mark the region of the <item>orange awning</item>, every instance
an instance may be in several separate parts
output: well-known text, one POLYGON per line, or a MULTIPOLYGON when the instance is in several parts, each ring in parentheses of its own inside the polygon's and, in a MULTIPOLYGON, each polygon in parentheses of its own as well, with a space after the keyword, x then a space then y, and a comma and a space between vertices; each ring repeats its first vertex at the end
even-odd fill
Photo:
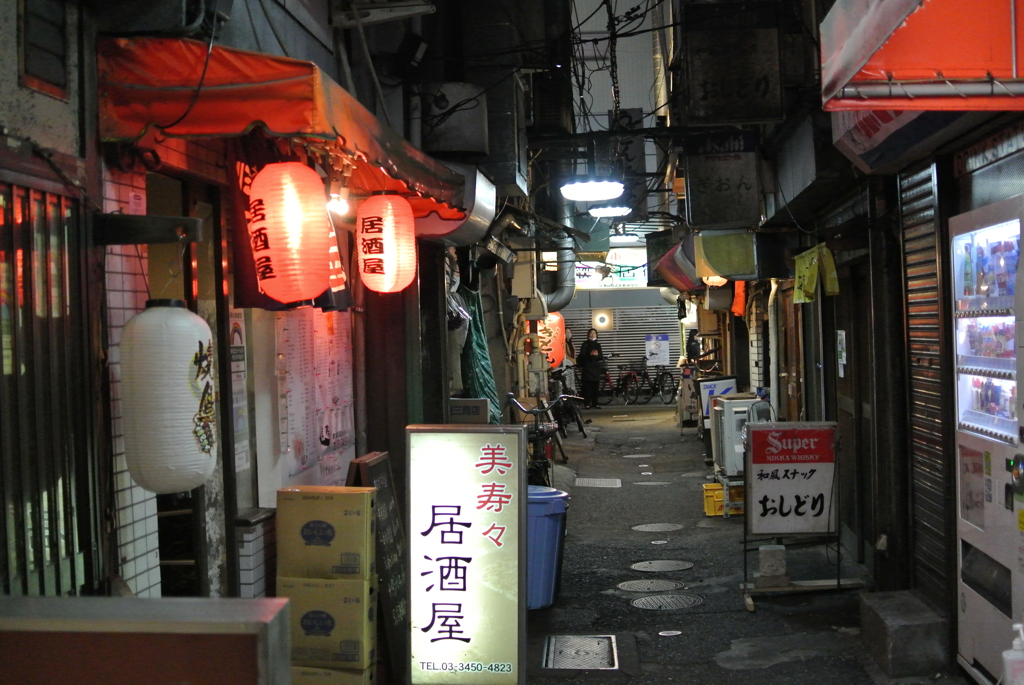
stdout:
MULTIPOLYGON (((396 190, 408 195, 417 217, 436 212, 444 218, 462 217, 464 178, 417 149, 384 124, 311 62, 214 46, 202 89, 191 111, 181 123, 162 131, 162 135, 177 137, 239 136, 260 125, 274 136, 324 140, 358 161, 350 184, 355 191, 396 190)), ((144 37, 99 40, 98 48, 100 130, 103 141, 136 141, 151 127, 172 123, 185 112, 193 98, 207 54, 207 44, 194 40, 144 37)))
POLYGON ((954 110, 959 111, 1024 110, 1024 84, 1019 75, 1024 66, 1024 36, 1019 29, 1024 23, 1024 0, 837 0, 821 25, 822 96, 825 110, 954 110))

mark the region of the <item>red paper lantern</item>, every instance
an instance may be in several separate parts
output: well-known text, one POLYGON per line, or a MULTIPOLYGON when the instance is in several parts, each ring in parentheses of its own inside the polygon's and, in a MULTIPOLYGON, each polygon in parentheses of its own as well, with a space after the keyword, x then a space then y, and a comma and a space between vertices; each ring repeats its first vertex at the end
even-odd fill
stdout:
POLYGON ((282 303, 291 303, 314 299, 328 288, 330 263, 327 257, 331 242, 323 182, 312 168, 297 162, 285 162, 266 165, 252 180, 248 213, 250 241, 260 290, 268 296, 282 303))
MULTIPOLYGON (((537 329, 541 350, 552 369, 557 368, 561 365, 565 357, 565 324, 563 316, 556 312, 548 313, 546 318, 537 322, 537 329)), ((529 332, 529 322, 525 322, 525 330, 529 332)), ((527 344, 527 353, 530 348, 527 344)))
POLYGON ((374 195, 363 202, 357 212, 356 235, 356 249, 358 269, 362 281, 368 289, 382 293, 393 293, 400 292, 411 284, 416 274, 415 221, 411 206, 405 198, 397 195, 374 195))

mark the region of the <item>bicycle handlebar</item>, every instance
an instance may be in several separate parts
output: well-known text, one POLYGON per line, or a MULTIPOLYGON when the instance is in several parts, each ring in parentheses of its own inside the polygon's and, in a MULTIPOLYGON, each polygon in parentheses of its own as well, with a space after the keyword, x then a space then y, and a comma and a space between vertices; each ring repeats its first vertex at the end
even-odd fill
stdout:
MULTIPOLYGON (((511 392, 507 394, 507 402, 506 406, 511 405, 515 406, 521 412, 534 416, 538 416, 549 410, 550 406, 539 406, 529 410, 516 399, 515 394, 511 392)), ((582 397, 564 394, 555 398, 551 405, 566 399, 583 400, 582 397)))

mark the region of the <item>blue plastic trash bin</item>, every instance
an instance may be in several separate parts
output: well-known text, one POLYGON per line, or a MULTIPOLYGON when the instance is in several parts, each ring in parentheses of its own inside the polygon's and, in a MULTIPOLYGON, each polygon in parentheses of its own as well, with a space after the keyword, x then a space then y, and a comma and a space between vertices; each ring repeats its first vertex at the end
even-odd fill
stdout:
POLYGON ((554 605, 560 573, 565 529, 565 513, 569 497, 568 493, 549 487, 530 485, 528 494, 527 587, 527 608, 533 610, 554 605))

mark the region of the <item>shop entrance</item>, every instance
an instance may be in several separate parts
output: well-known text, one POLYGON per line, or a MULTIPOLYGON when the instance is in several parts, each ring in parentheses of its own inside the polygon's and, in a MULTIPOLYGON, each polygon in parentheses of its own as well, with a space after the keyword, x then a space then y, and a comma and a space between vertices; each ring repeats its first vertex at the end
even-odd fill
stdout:
POLYGON ((872 455, 873 416, 872 412, 873 378, 871 371, 871 348, 874 332, 871 311, 870 272, 869 263, 865 260, 838 269, 840 293, 834 300, 835 376, 837 419, 841 436, 839 478, 841 538, 844 546, 855 553, 857 562, 873 568, 873 551, 874 527, 870 489, 866 486, 873 482, 874 462, 872 455))

